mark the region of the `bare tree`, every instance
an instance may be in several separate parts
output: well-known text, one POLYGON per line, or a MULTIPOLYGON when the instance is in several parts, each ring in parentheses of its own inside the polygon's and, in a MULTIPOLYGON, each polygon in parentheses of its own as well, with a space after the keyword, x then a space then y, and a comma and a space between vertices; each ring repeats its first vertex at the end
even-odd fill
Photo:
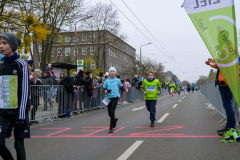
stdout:
POLYGON ((74 22, 80 20, 83 15, 83 4, 84 0, 61 0, 63 1, 55 0, 40 0, 37 6, 36 7, 35 13, 39 18, 41 22, 48 24, 48 29, 50 30, 50 34, 47 36, 46 40, 41 43, 42 48, 42 52, 40 54, 38 50, 39 44, 36 39, 34 42, 34 46, 38 57, 39 62, 41 59, 40 67, 42 71, 45 69, 45 64, 51 62, 51 56, 53 45, 57 42, 57 38, 61 35, 59 33, 65 29, 71 28, 69 27, 75 24, 74 23, 74 22))
POLYGON ((122 43, 127 37, 126 35, 120 32, 121 27, 121 23, 118 19, 118 14, 116 10, 114 10, 112 5, 108 5, 101 2, 99 2, 95 5, 90 7, 87 13, 91 18, 86 19, 83 24, 82 27, 86 28, 86 29, 92 31, 90 32, 89 33, 92 41, 93 47, 94 47, 98 48, 95 50, 94 59, 96 59, 96 67, 101 68, 105 69, 106 68, 105 64, 106 54, 106 45, 110 44, 118 47, 123 49, 123 45, 122 43), (97 33, 96 34, 94 38, 93 33, 97 33), (99 54, 102 53, 102 55, 99 54), (108 33, 110 32, 111 34, 108 33))

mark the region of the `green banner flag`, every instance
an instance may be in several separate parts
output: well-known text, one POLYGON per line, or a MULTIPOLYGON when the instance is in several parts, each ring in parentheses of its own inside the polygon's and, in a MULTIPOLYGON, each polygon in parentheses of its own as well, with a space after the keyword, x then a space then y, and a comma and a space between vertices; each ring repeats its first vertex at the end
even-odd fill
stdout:
POLYGON ((237 102, 238 106, 240 105, 239 73, 238 47, 237 42, 237 33, 236 26, 235 9, 234 0, 184 0, 183 6, 189 15, 192 21, 210 52, 218 67, 223 75, 235 98, 237 102))

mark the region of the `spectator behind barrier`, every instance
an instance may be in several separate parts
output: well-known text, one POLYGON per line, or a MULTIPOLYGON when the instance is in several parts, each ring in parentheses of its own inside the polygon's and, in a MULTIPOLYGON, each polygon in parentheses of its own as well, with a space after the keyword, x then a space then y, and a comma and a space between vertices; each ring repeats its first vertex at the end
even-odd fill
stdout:
POLYGON ((62 80, 65 78, 65 73, 61 72, 63 73, 60 73, 60 76, 58 82, 58 86, 61 81, 62 80))
MULTIPOLYGON (((89 77, 87 81, 83 76, 84 72, 83 70, 79 70, 79 71, 74 80, 73 84, 79 86, 84 86, 88 92, 90 90, 91 92, 91 89, 89 85, 89 82, 93 81, 92 80, 92 76, 89 77)), ((91 96, 91 94, 89 95, 88 93, 88 96, 91 96)))
POLYGON ((35 115, 37 111, 38 107, 40 103, 39 102, 40 92, 40 88, 36 86, 33 85, 41 85, 42 83, 40 79, 37 77, 41 76, 34 70, 33 74, 35 75, 35 74, 37 75, 36 78, 31 79, 30 82, 31 88, 30 86, 31 90, 31 105, 33 105, 33 108, 31 110, 31 115, 30 124, 35 123, 40 123, 35 119, 35 115))
MULTIPOLYGON (((223 107, 225 110, 227 118, 227 122, 225 127, 224 128, 217 131, 219 135, 223 135, 224 133, 225 132, 232 128, 235 128, 236 123, 235 114, 232 106, 232 102, 233 96, 231 91, 226 82, 226 81, 218 67, 216 62, 212 59, 210 58, 206 61, 205 62, 206 64, 211 66, 213 68, 217 69, 217 71, 215 83, 217 85, 219 85, 219 89, 222 101, 223 107)), ((239 67, 240 69, 240 66, 239 67)))
POLYGON ((92 100, 94 105, 92 106, 97 107, 98 107, 98 103, 100 100, 100 96, 98 96, 98 89, 102 86, 101 81, 101 77, 97 76, 95 80, 93 80, 94 90, 93 89, 92 100))
POLYGON ((73 86, 71 82, 72 82, 72 79, 69 75, 67 76, 61 80, 62 81, 58 84, 60 85, 64 85, 66 87, 66 91, 69 93, 74 93, 73 86))
POLYGON ((53 81, 51 77, 47 75, 49 74, 45 71, 44 70, 43 77, 41 79, 43 85, 49 85, 44 87, 43 86, 42 91, 44 103, 44 109, 42 110, 47 110, 47 102, 49 102, 50 106, 54 105, 52 104, 51 95, 51 89, 50 91, 52 84, 53 86, 53 81))
POLYGON ((128 88, 130 88, 131 87, 130 80, 127 76, 126 80, 125 84, 126 82, 126 88, 124 88, 128 90, 128 88))

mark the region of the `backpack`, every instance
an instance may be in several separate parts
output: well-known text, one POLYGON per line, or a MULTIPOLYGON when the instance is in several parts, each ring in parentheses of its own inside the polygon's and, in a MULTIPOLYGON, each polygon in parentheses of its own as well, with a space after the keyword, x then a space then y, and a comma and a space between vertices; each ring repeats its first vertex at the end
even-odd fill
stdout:
POLYGON ((136 81, 134 79, 132 82, 132 86, 135 86, 136 85, 136 81))

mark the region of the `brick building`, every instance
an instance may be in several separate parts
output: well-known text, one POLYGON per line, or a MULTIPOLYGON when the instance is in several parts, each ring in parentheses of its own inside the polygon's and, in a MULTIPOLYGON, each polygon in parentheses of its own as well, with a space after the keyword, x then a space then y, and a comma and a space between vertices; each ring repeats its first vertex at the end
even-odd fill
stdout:
MULTIPOLYGON (((135 58, 135 54, 136 50, 128 44, 120 39, 120 38, 114 35, 108 31, 82 31, 77 33, 73 32, 64 32, 60 33, 61 36, 57 38, 56 42, 52 46, 51 58, 50 63, 59 62, 65 62, 75 64, 77 63, 77 60, 84 60, 88 59, 89 64, 85 64, 87 68, 94 69, 98 68, 102 71, 108 71, 111 66, 115 67, 120 75, 128 68, 132 66, 132 63, 135 58), (77 51, 75 53, 75 47, 77 47, 77 51), (74 36, 77 35, 77 38, 74 36)), ((42 50, 42 43, 38 42, 33 46, 33 57, 35 65, 35 68, 40 68, 41 56, 42 50), (38 61, 38 53, 40 58, 38 61)))

